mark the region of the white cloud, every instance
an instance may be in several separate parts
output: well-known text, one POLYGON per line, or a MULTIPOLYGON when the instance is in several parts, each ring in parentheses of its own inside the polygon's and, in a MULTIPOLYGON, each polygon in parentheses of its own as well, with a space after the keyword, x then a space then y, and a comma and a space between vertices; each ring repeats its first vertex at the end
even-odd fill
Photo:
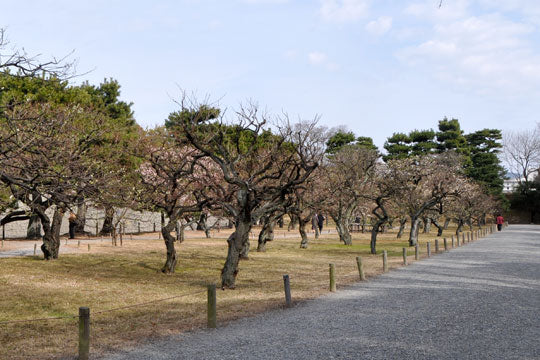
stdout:
POLYGON ((316 66, 320 66, 330 71, 336 71, 340 68, 338 64, 329 60, 327 54, 326 54, 322 52, 315 51, 308 54, 308 60, 311 65, 316 66))
POLYGON ((391 29, 392 25, 392 18, 387 16, 381 16, 376 20, 369 22, 366 26, 366 30, 372 34, 375 35, 379 36, 383 35, 389 31, 391 29))
POLYGON ((519 96, 540 92, 540 49, 529 40, 538 35, 535 27, 522 22, 505 18, 499 14, 488 14, 479 16, 465 16, 459 19, 449 18, 434 25, 431 33, 425 41, 400 51, 398 57, 409 64, 431 72, 438 79, 452 83, 461 89, 468 89, 480 94, 498 94, 504 96, 519 96))
POLYGON ((312 52, 308 54, 308 58, 309 62, 313 65, 319 65, 325 63, 327 60, 327 56, 325 53, 319 52, 312 52))
POLYGON ((368 14, 369 4, 369 0, 321 0, 320 14, 325 21, 341 23, 352 22, 363 18, 368 14))

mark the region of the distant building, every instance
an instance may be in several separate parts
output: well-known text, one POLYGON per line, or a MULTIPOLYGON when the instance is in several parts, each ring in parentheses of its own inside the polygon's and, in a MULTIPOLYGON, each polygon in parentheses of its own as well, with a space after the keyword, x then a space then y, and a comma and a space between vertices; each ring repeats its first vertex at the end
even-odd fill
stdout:
POLYGON ((519 184, 519 181, 516 179, 507 179, 509 180, 504 180, 503 187, 503 193, 510 193, 514 192, 517 188, 519 184))
MULTIPOLYGON (((515 191, 518 187, 521 182, 524 182, 524 178, 520 177, 515 174, 513 174, 509 173, 508 175, 507 173, 508 180, 504 180, 503 187, 503 193, 511 193, 515 191)), ((528 180, 531 182, 535 180, 539 174, 539 169, 536 170, 529 173, 528 180)))

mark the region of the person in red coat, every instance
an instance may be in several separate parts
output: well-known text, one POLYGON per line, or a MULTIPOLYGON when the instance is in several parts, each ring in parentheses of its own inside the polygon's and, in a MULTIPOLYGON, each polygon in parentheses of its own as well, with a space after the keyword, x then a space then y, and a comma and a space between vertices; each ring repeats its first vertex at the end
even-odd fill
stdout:
POLYGON ((502 225, 504 224, 504 220, 502 216, 502 215, 499 214, 496 218, 496 222, 498 231, 501 231, 502 229, 502 225))

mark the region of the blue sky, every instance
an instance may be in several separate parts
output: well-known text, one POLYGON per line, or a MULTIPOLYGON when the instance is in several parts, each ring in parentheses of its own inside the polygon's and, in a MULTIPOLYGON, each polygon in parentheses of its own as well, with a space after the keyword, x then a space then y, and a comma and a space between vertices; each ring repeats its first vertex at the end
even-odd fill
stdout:
POLYGON ((74 50, 79 72, 92 71, 83 77, 96 84, 108 76, 117 79, 122 86, 122 99, 133 102, 137 121, 144 126, 161 125, 169 113, 177 109, 173 99, 180 97, 180 88, 219 101, 221 106, 233 109, 241 102, 252 99, 271 113, 288 113, 290 117, 308 119, 320 114, 322 125, 330 127, 344 125, 358 135, 371 136, 379 148, 393 132, 407 132, 414 129, 436 128, 439 119, 457 117, 467 133, 484 128, 515 129, 531 129, 540 119, 540 0, 445 0, 439 9, 439 0, 263 0, 77 1, 43 0, 4 2, 0 16, 0 27, 6 28, 11 45, 24 48, 31 54, 41 53, 44 58, 64 55, 74 50))

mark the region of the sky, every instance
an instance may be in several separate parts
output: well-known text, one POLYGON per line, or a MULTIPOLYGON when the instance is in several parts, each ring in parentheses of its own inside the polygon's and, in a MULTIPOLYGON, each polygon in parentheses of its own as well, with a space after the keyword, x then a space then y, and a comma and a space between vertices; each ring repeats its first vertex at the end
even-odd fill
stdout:
POLYGON ((3 2, 0 14, 0 28, 6 29, 10 47, 24 48, 29 54, 41 54, 42 59, 61 57, 73 51, 71 58, 78 61, 77 70, 84 75, 74 79, 75 83, 85 80, 97 85, 106 78, 114 78, 122 85, 122 100, 132 102, 137 122, 144 127, 162 125, 170 112, 178 110, 177 102, 183 91, 216 102, 230 114, 242 103, 252 101, 272 115, 288 114, 291 119, 312 119, 320 115, 320 124, 329 127, 344 126, 359 136, 370 136, 379 147, 395 132, 434 128, 443 117, 458 118, 466 133, 486 128, 506 130, 532 129, 540 119, 540 0, 442 0, 387 0, 165 0, 143 1, 98 0, 86 1, 41 0, 3 2))

